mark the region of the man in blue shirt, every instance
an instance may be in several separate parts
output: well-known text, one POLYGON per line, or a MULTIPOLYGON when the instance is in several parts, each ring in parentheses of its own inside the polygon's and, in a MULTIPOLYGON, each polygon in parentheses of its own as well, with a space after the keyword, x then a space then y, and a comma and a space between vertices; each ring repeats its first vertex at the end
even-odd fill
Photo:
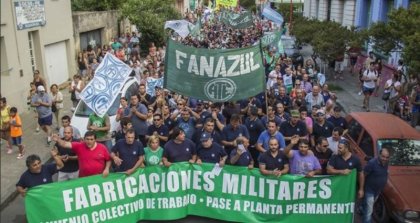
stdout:
POLYGON ((370 160, 366 165, 364 169, 365 181, 364 190, 363 207, 360 209, 363 210, 363 218, 362 216, 363 223, 368 223, 372 222, 372 218, 373 206, 379 195, 385 186, 387 182, 388 178, 388 165, 390 156, 388 148, 382 148, 380 152, 378 157, 370 160))
POLYGON ((211 134, 207 133, 203 133, 200 139, 201 143, 201 144, 197 149, 197 164, 200 164, 204 162, 207 163, 218 163, 220 167, 224 167, 227 157, 227 155, 223 147, 217 143, 212 140, 211 134))
POLYGON ((362 166, 359 158, 352 154, 349 149, 349 141, 346 139, 340 139, 338 146, 338 155, 333 155, 328 162, 327 167, 327 173, 333 175, 346 175, 350 174, 353 169, 356 169, 358 173, 358 185, 359 183, 358 197, 361 198, 363 197, 364 179, 364 175, 362 170, 362 166))
POLYGON ((269 149, 269 139, 273 137, 276 138, 279 143, 280 147, 280 150, 284 150, 285 146, 286 148, 284 137, 277 129, 277 126, 275 122, 276 121, 270 120, 267 125, 267 130, 263 131, 260 135, 257 142, 256 146, 257 150, 261 153, 263 153, 269 149))
POLYGON ((17 192, 23 197, 25 197, 27 190, 33 187, 44 184, 50 183, 53 181, 52 176, 60 170, 64 165, 60 157, 56 148, 51 150, 51 155, 55 161, 54 163, 43 165, 39 156, 34 154, 27 157, 26 161, 26 165, 28 169, 22 174, 19 180, 16 185, 17 192))
POLYGON ((116 170, 119 172, 124 172, 129 175, 136 171, 138 167, 142 166, 144 159, 144 148, 141 142, 135 140, 135 129, 128 129, 125 135, 125 139, 121 139, 113 146, 112 151, 110 155, 111 158, 117 166, 116 170))
POLYGON ((223 128, 222 133, 222 143, 228 155, 229 153, 229 156, 231 152, 236 146, 236 139, 241 136, 245 136, 248 140, 250 138, 248 129, 247 129, 245 125, 240 124, 241 119, 239 115, 237 114, 232 115, 232 116, 230 120, 230 124, 223 128))
POLYGON ((181 128, 175 127, 170 135, 170 140, 165 144, 162 159, 163 164, 168 168, 172 163, 177 162, 186 162, 195 163, 197 155, 196 154, 196 146, 194 142, 186 138, 185 132, 181 128))
POLYGON ((249 141, 247 138, 243 137, 239 137, 236 141, 237 147, 233 149, 230 155, 230 163, 231 165, 240 166, 248 166, 249 169, 252 169, 254 166, 254 161, 252 156, 248 149, 250 145, 249 141))

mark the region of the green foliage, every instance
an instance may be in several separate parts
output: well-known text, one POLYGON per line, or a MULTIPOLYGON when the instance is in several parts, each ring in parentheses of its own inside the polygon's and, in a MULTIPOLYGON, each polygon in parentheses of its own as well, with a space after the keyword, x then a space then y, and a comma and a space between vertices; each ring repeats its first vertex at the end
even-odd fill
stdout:
POLYGON ((255 0, 241 0, 240 3, 241 6, 246 9, 250 11, 254 11, 254 13, 256 9, 255 0))
MULTIPOLYGON (((276 7, 278 12, 283 16, 285 22, 289 22, 290 18, 290 3, 283 3, 279 4, 275 4, 275 8, 276 7)), ((303 3, 293 3, 293 9, 292 20, 294 21, 299 17, 301 17, 301 13, 295 13, 296 9, 301 8, 303 8, 303 3)), ((286 0, 285 2, 287 2, 286 0)))
POLYGON ((122 4, 124 0, 99 0, 101 1, 95 0, 71 0, 72 11, 101 11, 114 10, 118 9, 119 4, 122 4))
POLYGON ((331 61, 339 56, 343 56, 347 46, 362 46, 363 41, 366 37, 365 33, 356 31, 354 27, 348 29, 333 21, 321 21, 308 19, 304 17, 297 16, 294 20, 291 32, 297 39, 298 44, 308 44, 312 45, 314 52, 320 56, 320 58, 326 61, 331 61))
POLYGON ((122 14, 129 19, 131 23, 136 25, 138 29, 142 34, 142 43, 154 42, 158 45, 161 45, 161 43, 165 42, 166 38, 164 27, 165 21, 169 20, 173 20, 180 19, 181 15, 175 9, 173 0, 127 0, 121 7, 122 14))
POLYGON ((388 15, 388 22, 386 23, 380 22, 372 25, 368 31, 373 41, 374 47, 388 54, 393 51, 402 50, 402 56, 405 62, 411 70, 416 71, 420 70, 420 55, 419 51, 420 47, 420 3, 412 3, 408 9, 401 8, 391 11, 388 15))

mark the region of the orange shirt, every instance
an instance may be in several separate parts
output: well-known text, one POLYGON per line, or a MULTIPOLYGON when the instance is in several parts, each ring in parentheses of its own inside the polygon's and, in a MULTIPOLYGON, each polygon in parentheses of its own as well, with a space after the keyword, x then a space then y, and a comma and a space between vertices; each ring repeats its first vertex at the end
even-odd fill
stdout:
POLYGON ((14 122, 18 125, 20 125, 20 127, 16 127, 12 125, 10 127, 10 136, 13 137, 18 137, 23 135, 22 126, 22 124, 20 116, 17 114, 16 113, 15 117, 10 116, 10 121, 11 123, 14 122))

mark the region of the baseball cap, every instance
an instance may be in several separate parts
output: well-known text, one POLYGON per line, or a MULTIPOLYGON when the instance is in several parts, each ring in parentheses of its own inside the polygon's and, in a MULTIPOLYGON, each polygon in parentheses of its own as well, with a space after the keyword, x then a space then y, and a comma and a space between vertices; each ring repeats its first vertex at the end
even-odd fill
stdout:
POLYGON ((204 104, 203 100, 199 100, 201 99, 197 100, 197 105, 201 105, 204 104))
POLYGON ((349 145, 349 141, 346 139, 343 138, 339 140, 339 144, 343 144, 347 146, 349 145))
POLYGON ((45 91, 45 90, 44 86, 40 85, 37 87, 37 91, 45 91))
POLYGON ((300 114, 298 110, 291 110, 291 112, 290 113, 292 117, 300 117, 300 114))
POLYGON ((202 142, 204 142, 212 138, 211 135, 212 134, 206 133, 202 133, 200 140, 202 142))

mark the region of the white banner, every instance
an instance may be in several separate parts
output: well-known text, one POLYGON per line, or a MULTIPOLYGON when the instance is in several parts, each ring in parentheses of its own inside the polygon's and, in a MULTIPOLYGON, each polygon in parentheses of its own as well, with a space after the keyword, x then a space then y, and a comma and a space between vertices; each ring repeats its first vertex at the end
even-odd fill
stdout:
POLYGON ((169 28, 173 30, 179 34, 182 38, 184 38, 189 35, 190 31, 190 30, 195 25, 185 20, 172 20, 170 21, 166 21, 165 24, 164 28, 166 29, 169 28))
POLYGON ((98 67, 95 72, 94 78, 93 78, 80 94, 80 98, 85 102, 87 106, 93 110, 98 116, 103 117, 112 105, 119 93, 132 70, 128 65, 124 63, 113 55, 108 52, 98 67))

